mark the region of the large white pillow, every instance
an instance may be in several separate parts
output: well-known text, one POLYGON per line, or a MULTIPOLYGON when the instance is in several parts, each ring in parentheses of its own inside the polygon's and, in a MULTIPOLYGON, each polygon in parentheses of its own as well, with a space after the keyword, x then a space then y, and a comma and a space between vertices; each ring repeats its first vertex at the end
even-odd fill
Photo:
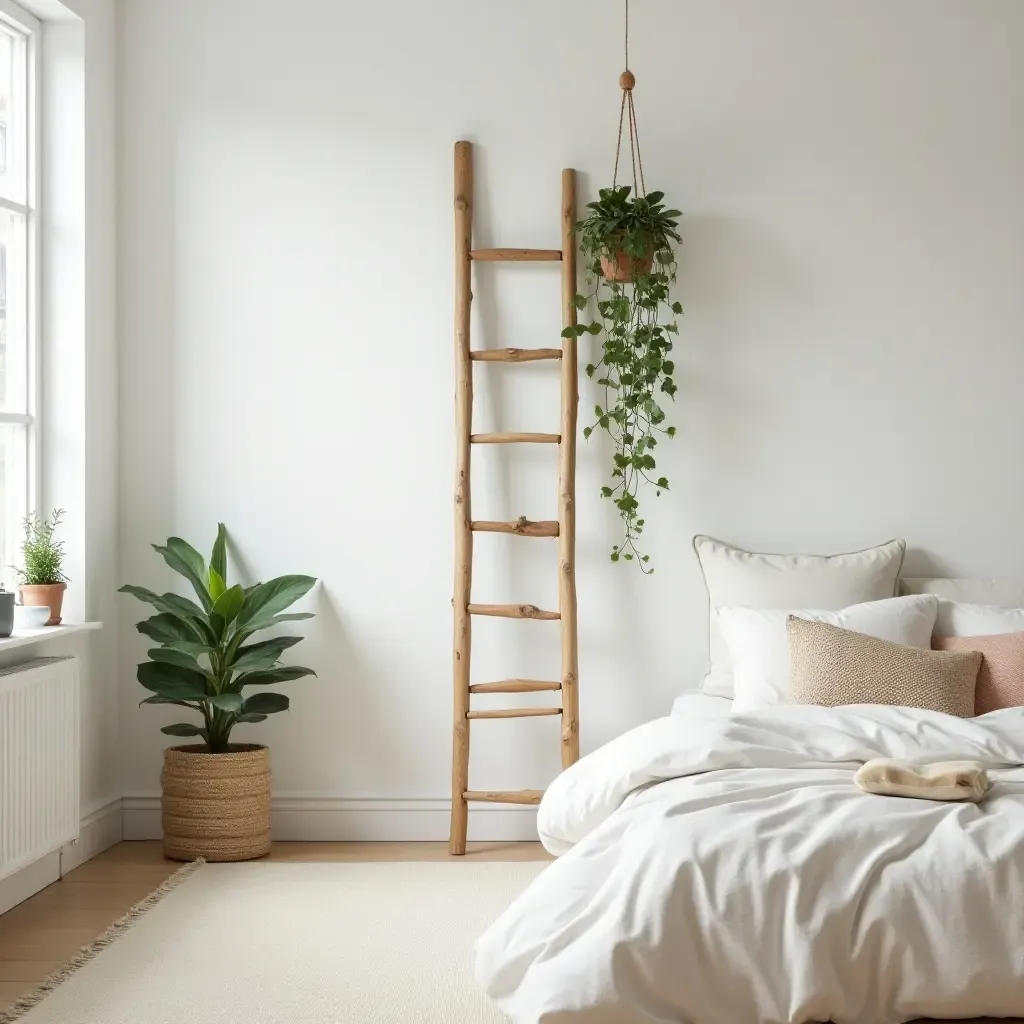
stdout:
POLYGON ((938 598, 933 595, 919 595, 861 603, 838 611, 822 610, 764 609, 727 607, 718 609, 718 623, 733 664, 735 692, 732 712, 749 711, 788 703, 790 665, 786 622, 789 615, 832 624, 848 630, 907 646, 929 649, 938 609, 938 598))
POLYGON ((940 599, 935 631, 937 636, 960 637, 972 637, 1024 632, 1024 608, 1007 608, 999 606, 967 603, 940 599))
POLYGON ((726 606, 768 609, 812 608, 826 610, 839 610, 855 604, 894 597, 905 551, 905 540, 896 540, 857 552, 827 556, 768 554, 748 552, 707 536, 697 535, 693 542, 709 595, 709 670, 703 684, 703 692, 726 697, 733 697, 733 673, 728 651, 718 627, 717 612, 726 606))

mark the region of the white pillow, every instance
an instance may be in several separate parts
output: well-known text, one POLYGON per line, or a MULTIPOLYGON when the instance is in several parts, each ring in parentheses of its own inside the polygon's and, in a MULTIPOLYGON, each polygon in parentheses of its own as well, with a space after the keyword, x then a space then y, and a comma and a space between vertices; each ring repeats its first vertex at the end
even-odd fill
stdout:
POLYGON ((908 646, 929 649, 938 609, 938 598, 933 595, 919 595, 862 603, 838 611, 735 608, 718 609, 718 623, 732 660, 735 686, 734 713, 759 709, 788 703, 790 666, 786 619, 791 614, 814 621, 826 622, 859 633, 908 646))
POLYGON ((894 597, 905 551, 905 540, 896 540, 858 552, 828 556, 763 554, 749 552, 699 534, 693 541, 709 595, 709 644, 710 666, 703 685, 704 692, 724 697, 733 697, 733 671, 727 647, 720 633, 716 612, 724 607, 772 608, 776 609, 809 608, 838 611, 850 605, 894 597))
POLYGON ((935 634, 939 636, 964 637, 985 636, 1020 632, 1024 632, 1024 608, 1008 608, 992 605, 966 603, 940 599, 935 634))

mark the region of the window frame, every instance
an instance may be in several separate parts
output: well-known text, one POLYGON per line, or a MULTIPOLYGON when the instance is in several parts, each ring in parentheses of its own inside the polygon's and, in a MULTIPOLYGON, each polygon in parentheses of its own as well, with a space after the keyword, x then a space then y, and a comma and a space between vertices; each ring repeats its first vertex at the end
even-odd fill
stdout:
MULTIPOLYGON (((40 428, 41 381, 40 364, 41 359, 40 286, 42 260, 40 241, 40 198, 42 189, 40 104, 42 52, 42 22, 12 0, 0 0, 0 24, 24 38, 25 72, 25 134, 24 159, 25 203, 0 196, 0 208, 24 217, 26 245, 26 300, 25 407, 23 412, 13 412, 0 409, 0 425, 13 424, 23 426, 25 431, 26 488, 22 516, 40 507, 40 491, 42 478, 40 428)), ((10 134, 8 127, 7 159, 11 155, 10 134)))

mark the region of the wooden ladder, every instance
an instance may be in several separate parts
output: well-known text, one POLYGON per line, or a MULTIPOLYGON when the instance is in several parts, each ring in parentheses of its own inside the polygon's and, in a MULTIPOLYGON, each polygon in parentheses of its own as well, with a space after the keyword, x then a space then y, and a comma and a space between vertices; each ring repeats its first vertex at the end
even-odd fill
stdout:
POLYGON ((453 783, 449 848, 452 855, 465 854, 469 802, 539 804, 541 791, 475 791, 469 789, 470 724, 473 720, 552 716, 561 715, 561 755, 563 770, 579 758, 577 615, 575 575, 575 476, 578 393, 576 337, 562 337, 560 348, 473 350, 470 342, 472 262, 561 262, 562 327, 576 326, 575 193, 575 170, 562 171, 561 249, 472 249, 473 173, 471 142, 461 141, 455 145, 455 244, 456 454, 455 521, 453 783), (473 444, 551 443, 559 446, 558 521, 529 522, 524 516, 509 522, 472 520, 471 506, 471 453, 473 444), (539 360, 561 361, 561 433, 472 433, 473 380, 473 362, 519 363, 539 360), (522 538, 557 537, 559 560, 559 611, 544 611, 533 605, 471 604, 473 532, 506 533, 522 538), (470 674, 472 617, 477 616, 559 621, 561 634, 561 675, 558 681, 516 679, 472 684, 470 674), (471 693, 521 693, 560 691, 561 706, 489 710, 471 710, 471 693))

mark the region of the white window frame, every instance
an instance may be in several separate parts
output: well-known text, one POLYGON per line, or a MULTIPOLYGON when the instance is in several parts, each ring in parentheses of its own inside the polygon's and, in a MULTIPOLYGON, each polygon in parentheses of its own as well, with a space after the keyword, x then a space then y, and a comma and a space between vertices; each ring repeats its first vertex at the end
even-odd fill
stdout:
MULTIPOLYGON (((0 0, 0 22, 25 37, 26 136, 24 150, 25 204, 0 196, 0 208, 25 217, 27 263, 26 274, 27 349, 25 363, 25 412, 0 411, 0 424, 19 424, 25 426, 26 442, 25 452, 27 484, 22 516, 39 507, 41 479, 40 406, 40 304, 39 283, 41 275, 40 224, 41 169, 40 162, 40 139, 41 21, 11 0, 0 0)), ((11 153, 10 137, 8 137, 8 159, 11 153)))

